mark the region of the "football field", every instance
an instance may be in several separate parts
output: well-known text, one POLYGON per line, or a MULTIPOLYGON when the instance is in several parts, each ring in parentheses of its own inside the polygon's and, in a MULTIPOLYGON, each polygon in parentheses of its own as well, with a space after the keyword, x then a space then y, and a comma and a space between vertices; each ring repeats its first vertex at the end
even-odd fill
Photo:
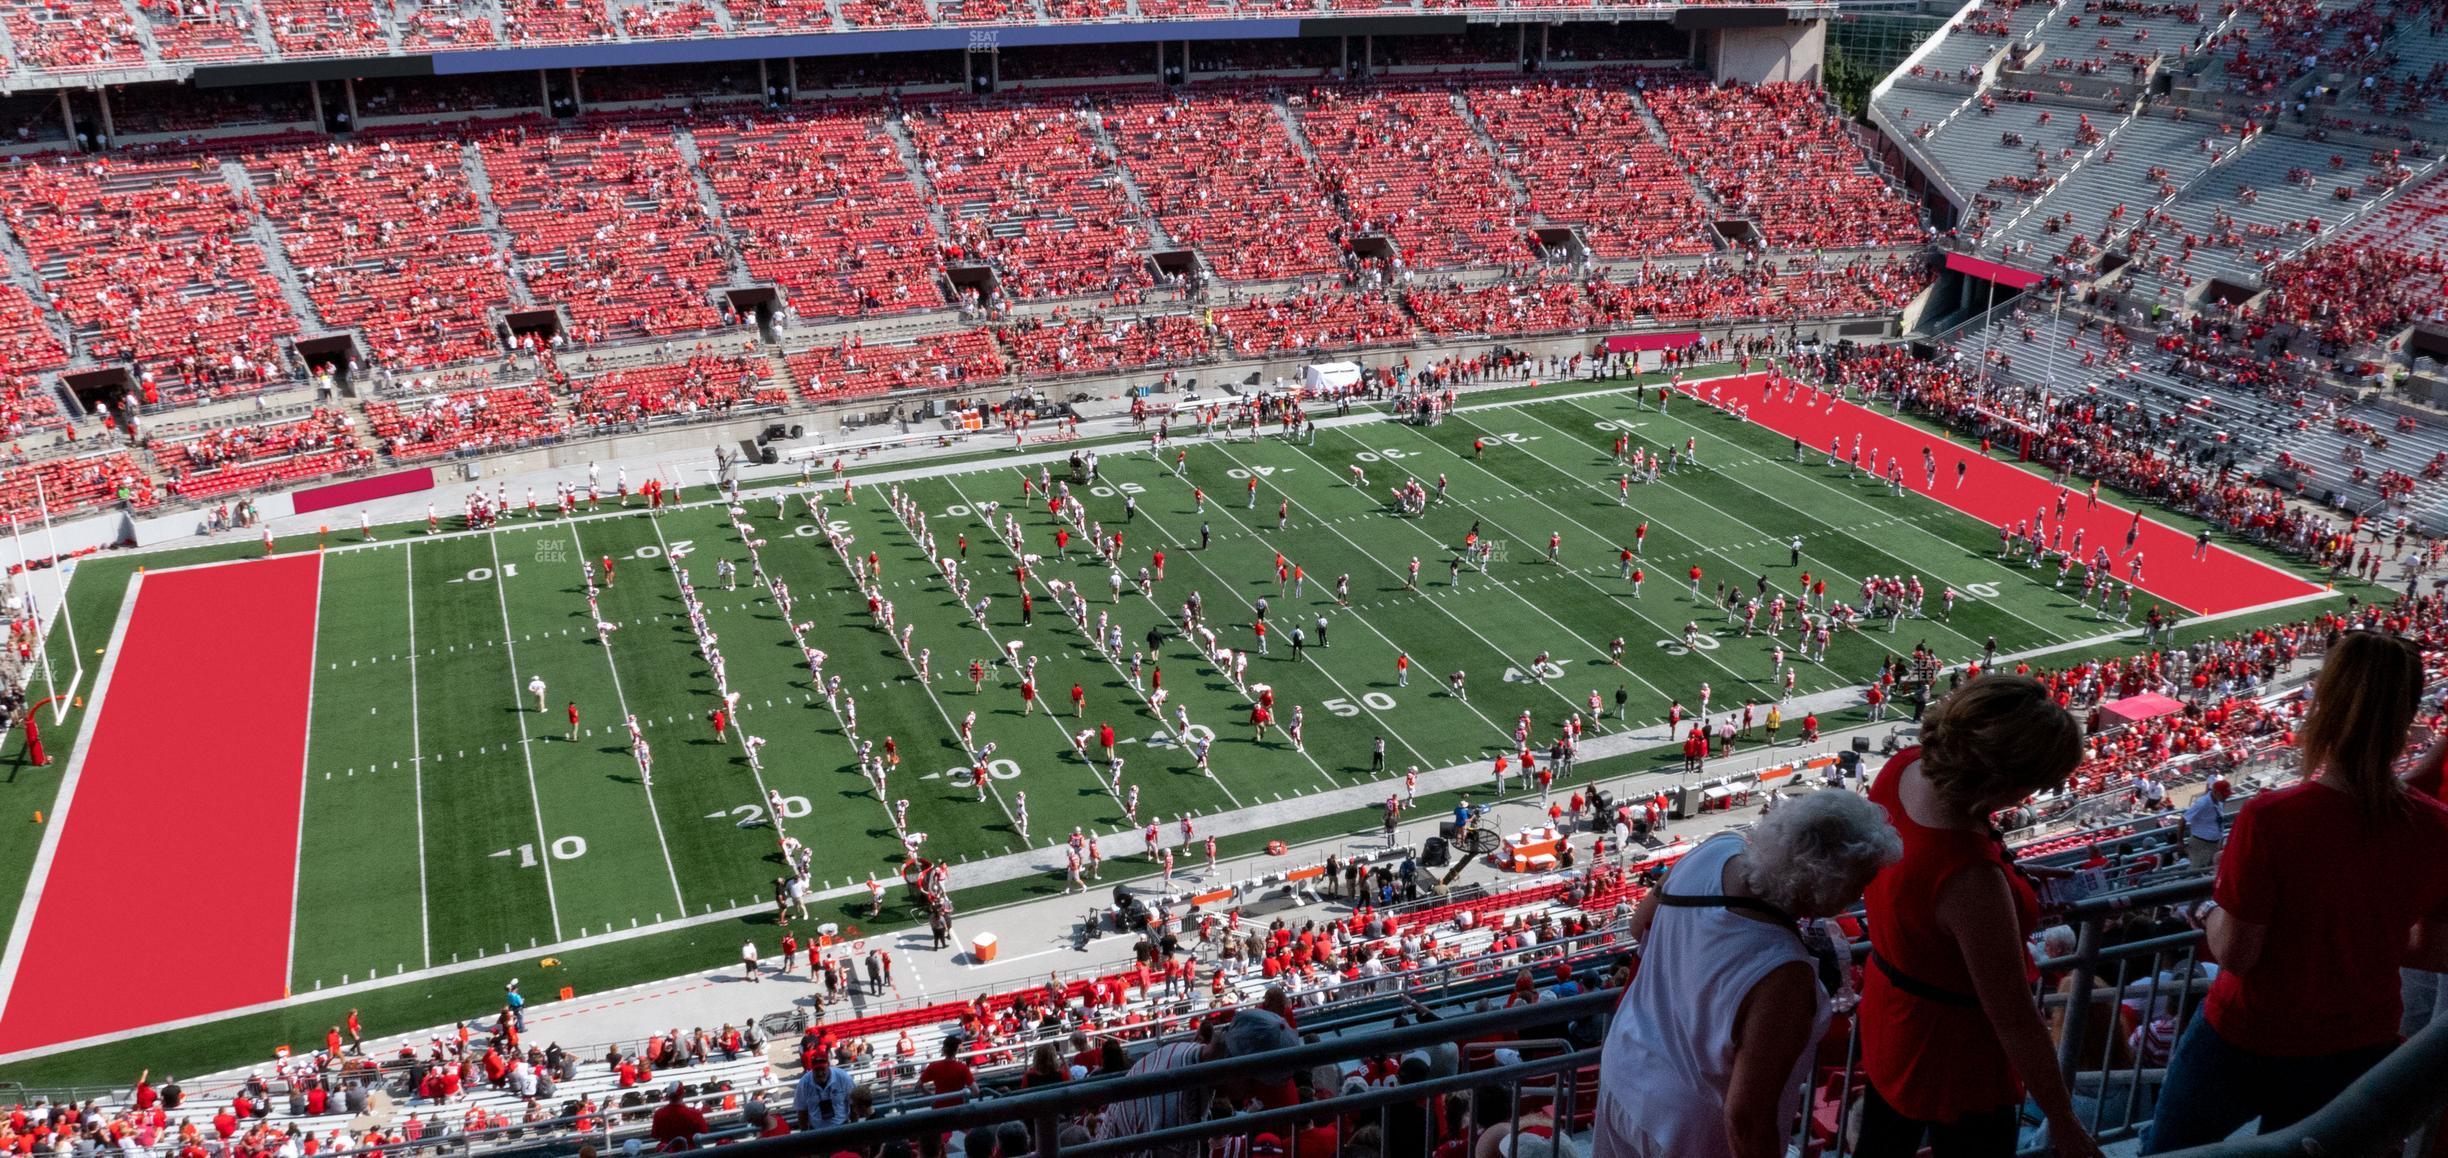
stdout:
MULTIPOLYGON (((2133 635, 2153 602, 2176 614, 2260 611, 2322 595, 2319 586, 2224 548, 2192 561, 2185 533, 2158 526, 2130 625, 2104 620, 2045 569, 2001 560, 1989 503, 2029 514, 2048 481, 1923 433, 1911 447, 1905 493, 1789 446, 1818 411, 1736 418, 1680 397, 1666 414, 1625 390, 1566 384, 1542 398, 1467 405, 1431 428, 1366 416, 1320 426, 1312 439, 1177 437, 1170 448, 1105 447, 1097 481, 1073 488, 1092 520, 1123 536, 1122 583, 1076 539, 1058 556, 1051 515, 1022 492, 1048 455, 853 474, 855 502, 823 475, 824 527, 797 485, 748 492, 741 515, 858 714, 855 738, 813 683, 784 613, 744 574, 727 590, 715 567, 749 555, 729 511, 712 503, 529 521, 521 511, 490 532, 339 531, 318 557, 307 672, 192 657, 186 694, 305 722, 302 791, 247 744, 195 739, 183 756, 195 776, 245 769, 271 783, 219 802, 296 831, 230 854, 250 888, 227 936, 285 941, 287 951, 203 967, 191 1009, 164 1008, 125 1024, 24 1021, 25 993, 9 1000, 0 1052, 209 1014, 216 1010, 770 907, 782 831, 813 848, 829 918, 864 917, 867 876, 894 883, 886 923, 916 918, 899 887, 898 800, 929 855, 958 865, 1058 846, 1075 826, 1102 835, 1109 859, 1138 853, 1137 823, 1194 815, 1235 854, 1271 839, 1233 814, 1367 781, 1486 761, 1512 750, 1522 716, 1540 747, 1596 694, 1613 732, 1618 688, 1632 727, 1656 728, 1671 702, 1723 711, 1778 698, 1771 636, 1748 635, 1713 604, 1719 582, 1793 596, 1808 571, 1835 601, 1856 601, 1865 576, 1919 576, 1930 617, 1837 636, 1824 664, 1794 662, 1797 696, 1862 685, 1885 659, 1923 642, 1949 662, 2133 635), (1196 592, 1222 644, 1254 649, 1255 605, 1265 599, 1274 636, 1246 677, 1275 691, 1278 727, 1254 736, 1248 696, 1177 630, 1181 604, 1196 592), (718 736, 707 717, 720 699, 683 607, 674 564, 692 578, 739 698, 735 726, 718 736), (899 485, 991 608, 976 622, 886 500, 899 485), (1663 452, 1695 439, 1700 463, 1622 492, 1611 450, 1617 437, 1663 452), (877 621, 828 530, 881 563, 877 592, 914 631, 909 655, 877 621), (1071 738, 1107 723, 1127 767, 1119 791, 1071 738), (1976 464, 1972 486, 1921 485, 1920 443, 1976 464), (901 760, 882 796, 856 768, 857 743, 890 739, 901 760), (1408 517, 1387 502, 1391 486, 1444 478, 1445 498, 1408 517), (1013 643, 1037 665, 1033 710, 999 656, 1013 643), (1086 627, 1056 609, 1049 582, 1076 583, 1089 600, 1086 627), (1472 533, 1502 549, 1485 571, 1449 566, 1472 533), (1214 746, 1202 772, 1170 718, 1177 706, 1214 746), (641 776, 622 722, 634 715, 653 749, 651 784, 641 776), (615 574, 589 611, 583 561, 609 559, 615 574), (1623 580, 1618 555, 1642 526, 1640 589, 1623 580), (1025 529, 1017 549, 989 526, 992 503, 1025 529), (991 742, 985 801, 966 771, 991 742), (1297 704, 1306 720, 1299 748, 1281 730, 1297 704), (1163 579, 1142 591, 1136 578, 1162 551, 1163 579), (1094 645, 1100 624, 1120 632, 1118 656, 1094 645), (1295 625, 1311 637, 1297 657, 1285 639, 1295 625), (1941 618, 1939 591, 1962 596, 1941 618)), ((28 888, 72 898, 79 844, 106 850, 112 835, 79 798, 28 888)), ((21 977, 74 977, 75 944, 18 921, 10 951, 21 977)), ((245 604, 266 583, 211 595, 218 614, 269 633, 301 609, 245 604)), ((83 789, 105 791, 104 751, 122 705, 105 681, 83 789)), ((141 576, 126 647, 148 631, 145 607, 185 571, 141 576)), ((2092 523, 2125 534, 2129 513, 2101 505, 2092 523)))

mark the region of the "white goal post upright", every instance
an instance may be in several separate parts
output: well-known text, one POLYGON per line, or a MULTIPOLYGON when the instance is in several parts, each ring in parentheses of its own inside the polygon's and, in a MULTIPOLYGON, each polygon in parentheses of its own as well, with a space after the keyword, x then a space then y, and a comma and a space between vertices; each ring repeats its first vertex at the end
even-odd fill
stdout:
POLYGON ((85 674, 81 648, 76 636, 70 604, 66 592, 71 564, 61 557, 41 478, 35 478, 38 508, 51 561, 49 568, 34 569, 22 535, 22 519, 12 519, 11 533, 16 547, 22 587, 17 594, 15 611, 34 623, 34 656, 42 671, 54 726, 64 723, 85 674), (63 683, 49 652, 50 625, 44 621, 44 603, 37 593, 35 579, 38 570, 50 576, 49 606, 53 607, 65 632, 71 670, 63 683))

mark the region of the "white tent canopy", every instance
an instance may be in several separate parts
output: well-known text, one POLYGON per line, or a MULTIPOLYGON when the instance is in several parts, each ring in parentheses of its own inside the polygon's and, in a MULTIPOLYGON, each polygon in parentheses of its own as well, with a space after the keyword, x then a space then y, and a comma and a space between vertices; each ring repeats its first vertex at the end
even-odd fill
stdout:
POLYGON ((1309 390, 1343 390, 1355 386, 1361 378, 1362 370, 1358 364, 1349 362, 1314 363, 1305 367, 1302 376, 1302 385, 1309 390))

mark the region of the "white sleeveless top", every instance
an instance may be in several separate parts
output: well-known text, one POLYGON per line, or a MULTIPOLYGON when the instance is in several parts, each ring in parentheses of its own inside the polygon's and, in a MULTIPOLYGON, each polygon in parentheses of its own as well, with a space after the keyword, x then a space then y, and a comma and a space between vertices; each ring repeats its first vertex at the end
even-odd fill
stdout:
MULTIPOLYGON (((1593 1158, 1730 1158, 1732 1151, 1723 1118, 1733 1063, 1735 1020, 1746 995, 1771 971, 1794 962, 1816 966, 1795 930, 1745 917, 1722 907, 1658 906, 1644 942, 1640 968, 1614 1016, 1602 1053, 1593 1158)), ((1747 846, 1740 833, 1720 833, 1686 855, 1660 887, 1673 896, 1720 894, 1724 864, 1747 846)), ((1807 1048, 1796 1062, 1779 1105, 1779 1125, 1785 1136, 1793 1133, 1813 1052, 1807 1048)), ((1829 1018, 1827 998, 1814 981, 1813 1043, 1824 1034, 1829 1018)))

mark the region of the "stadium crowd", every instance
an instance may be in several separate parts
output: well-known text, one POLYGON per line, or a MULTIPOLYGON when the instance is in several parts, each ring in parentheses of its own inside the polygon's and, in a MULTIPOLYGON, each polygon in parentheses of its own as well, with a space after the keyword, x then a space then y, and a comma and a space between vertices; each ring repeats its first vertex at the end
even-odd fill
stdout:
POLYGON ((2021 381, 1981 372, 1979 357, 1957 349, 1942 359, 1921 359, 1905 347, 1891 346, 1851 354, 1804 355, 1793 364, 1799 372, 1830 386, 1918 413, 1988 442, 2012 446, 2028 437, 2024 453, 2057 469, 2063 477, 2094 478, 2205 519, 2238 534, 2339 570, 2377 577, 2379 565, 2402 556, 2378 543, 2362 541, 2363 519, 2331 518, 2292 501, 2288 492, 2238 471, 2233 455, 2221 457, 2212 446, 2205 455, 2173 453, 2164 435, 2131 419, 2123 407, 2089 394, 2070 393, 2043 403, 2041 391, 2021 381))
MULTIPOLYGON (((232 187, 212 153, 54 159, 0 168, 11 230, 38 265, 50 300, 0 298, 0 353, 26 375, 68 364, 41 310, 57 310, 85 355, 134 361, 144 402, 248 393, 286 373, 283 265, 322 321, 364 333, 373 363, 432 368, 499 352, 483 310, 529 297, 570 311, 566 345, 657 338, 684 360, 573 376, 542 346, 535 380, 370 402, 366 446, 341 410, 147 443, 164 485, 130 452, 59 457, 0 470, 0 511, 23 513, 38 479, 55 508, 214 496, 371 463, 493 451, 568 435, 811 401, 1473 335, 1516 337, 1633 325, 1805 320, 1895 311, 1931 281, 1926 261, 1883 254, 1928 240, 1920 215, 1805 85, 1714 86, 1672 73, 1628 81, 1302 88, 1279 107, 1263 89, 1042 101, 844 104, 714 120, 656 112, 581 123, 251 142, 232 187), (893 345, 840 336, 770 364, 748 343, 703 336, 746 321, 714 293, 740 271, 781 286, 803 321, 966 306, 992 321, 893 345), (1749 223, 1733 257, 1608 271, 1531 268, 1530 217, 1580 224, 1599 261, 1708 254, 1706 194, 1749 223), (1188 245, 1225 281, 1295 280, 1290 291, 1184 313, 1122 314, 1161 283, 1147 250, 1188 245), (1494 285, 1437 274, 1457 266, 1507 267, 1494 285), (468 168, 483 170, 500 225, 489 225, 468 168), (1050 299, 1067 306, 1020 320, 1001 307, 1050 299), (1360 259, 1360 238, 1385 239, 1400 257, 1360 259), (919 181, 896 156, 896 129, 915 145, 919 181)), ((1859 1153, 2003 1144, 2030 1098, 2061 1153, 2092 1153, 2050 1045, 2067 1028, 2023 999, 2060 981, 2066 945, 1992 827, 2056 799, 2114 799, 2091 843, 2153 830, 2179 776, 2205 781, 2215 812, 2244 753, 2296 749, 2311 780, 2215 818, 2216 905, 2136 914, 2114 938, 2200 934, 2220 964, 2201 1013, 2127 1001, 2115 1013, 2126 1052, 2167 1071, 2151 1151, 2302 1116, 2416 1028, 2393 971, 2448 969, 2448 819, 2436 756, 2396 778, 2409 740, 2448 726, 2426 693, 2448 677, 2448 595, 2406 597, 2200 640, 2119 656, 1955 673, 1920 734, 1864 791, 1800 793, 1753 827, 1627 870, 1636 806, 1576 793, 1556 818, 1597 843, 1569 880, 1452 900, 1410 901, 1425 869, 1352 866, 1340 913, 1261 926, 1233 911, 1139 912, 1133 966, 828 1021, 827 1007, 888 964, 785 938, 778 969, 823 995, 792 1049, 750 1024, 668 1031, 585 1055, 528 1039, 515 983, 498 1013, 392 1050, 364 1048, 354 1015, 313 1049, 205 1096, 140 1076, 125 1101, 22 1105, 0 1121, 0 1148, 23 1154, 157 1151, 186 1158, 412 1153, 447 1136, 497 1131, 500 1143, 624 1130, 676 1150, 737 1119, 753 1135, 833 1125, 1004 1085, 1024 1090, 1294 1048, 1303 1022, 1369 1007, 1426 975, 1511 979, 1479 1011, 1621 989, 1620 1009, 1570 1031, 1608 1057, 1585 1119, 1521 1116, 1503 1091, 1423 1098, 1382 1121, 1333 1111, 1219 1154, 1565 1158, 1585 1128, 1611 1153, 1733 1153, 1777 1146, 1821 1106, 1810 1068, 1860 1034, 1868 1093, 1859 1153), (2156 693, 2178 706, 2141 722, 2112 722, 2106 703, 2156 693), (2282 674, 2324 655, 2317 697, 2272 697, 2282 674), (1959 871, 1997 887, 1971 899, 1918 885, 1959 871), (1884 965, 1852 957, 1863 904, 1884 965), (2329 850, 2311 864, 2284 858, 2289 839, 2329 850)), ((2439 550, 2393 526, 2321 514, 2249 474, 2232 448, 2097 393, 2049 392, 2005 371, 2033 351, 1918 355, 1901 346, 1791 354, 1786 371, 2022 451, 2068 478, 2100 479, 2344 573, 2434 566, 2439 550)), ((2176 375, 2352 426, 2306 386, 2428 319, 2448 285, 2437 254, 2392 240, 2435 230, 2442 183, 2405 192, 2362 228, 2267 267, 2268 298, 2237 315, 2192 315, 2145 336, 2100 325, 2086 369, 2154 348, 2176 375)), ((1500 1034, 1209 1095, 1117 1100, 1064 1121, 1066 1137, 1106 1138, 1509 1064, 1500 1034)), ((2240 92, 2274 94, 2338 41, 2378 43, 2378 10, 2263 0, 2211 47, 2240 92)), ((703 3, 608 9, 529 0, 504 5, 511 43, 691 35, 718 19, 703 3)), ((91 67, 145 52, 129 14, 40 20, 9 12, 16 49, 41 67, 91 67)), ((2198 5, 2088 4, 2059 71, 2140 75, 2129 19, 2200 23, 2198 5)), ((286 53, 350 52, 380 42, 382 22, 262 0, 268 35, 286 53)), ((228 54, 246 5, 184 14, 145 3, 162 55, 228 54)), ((1504 353, 1389 371, 1413 387, 1598 365, 1504 353)), ((1019 1158, 1036 1144, 1025 1126, 884 1146, 882 1158, 1019 1158)), ((0 402, 12 438, 65 424, 37 382, 7 379, 0 402)), ((829 25, 824 7, 729 3, 729 19, 780 30, 829 25)), ((2437 74, 2367 84, 2369 107, 2418 110, 2438 93, 2437 74)), ((926 4, 856 0, 837 9, 855 27, 928 22, 926 4)), ((1958 31, 2004 37, 2012 3, 1974 10, 1958 31)), ((2271 240, 2218 221, 2200 244, 2258 249, 2271 240)), ((1005 19, 1000 3, 944 3, 953 23, 1005 19)), ((1454 1015, 1410 1000, 1383 1025, 1454 1015)), ((490 39, 426 12, 430 35, 490 39)), ((2146 210, 2141 228, 2173 240, 2184 227, 2146 210)))

